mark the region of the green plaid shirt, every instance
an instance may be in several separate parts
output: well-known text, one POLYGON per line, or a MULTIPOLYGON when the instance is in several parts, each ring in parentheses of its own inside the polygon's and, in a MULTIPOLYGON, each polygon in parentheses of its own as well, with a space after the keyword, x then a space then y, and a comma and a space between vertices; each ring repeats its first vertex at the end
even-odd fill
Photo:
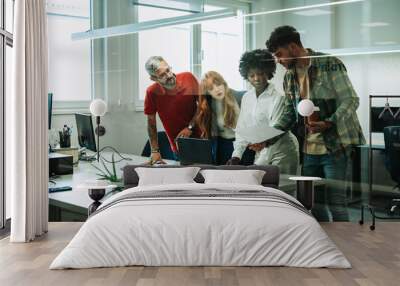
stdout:
MULTIPOLYGON (((348 77, 346 69, 344 65, 338 58, 309 50, 311 65, 308 71, 310 87, 309 90, 309 98, 313 101, 314 105, 320 107, 320 121, 329 121, 333 123, 333 127, 322 133, 324 141, 329 153, 334 153, 341 150, 350 145, 358 145, 365 144, 365 140, 356 112, 359 105, 359 99, 348 77)), ((292 129, 301 143, 300 147, 301 149, 304 138, 304 131, 301 135, 304 125, 303 119, 297 112, 297 106, 300 100, 300 89, 295 68, 294 67, 286 71, 283 85, 286 97, 284 110, 279 120, 275 123, 275 127, 282 130, 288 130, 292 129)))

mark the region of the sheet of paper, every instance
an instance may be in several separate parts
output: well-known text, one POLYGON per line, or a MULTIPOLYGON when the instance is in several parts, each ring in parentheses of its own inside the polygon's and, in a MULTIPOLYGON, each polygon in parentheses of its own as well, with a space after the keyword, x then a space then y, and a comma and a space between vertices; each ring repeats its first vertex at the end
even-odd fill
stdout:
POLYGON ((251 143, 260 143, 264 141, 268 140, 281 134, 284 133, 284 132, 275 128, 263 124, 263 125, 248 126, 241 128, 237 128, 236 131, 243 139, 251 143))

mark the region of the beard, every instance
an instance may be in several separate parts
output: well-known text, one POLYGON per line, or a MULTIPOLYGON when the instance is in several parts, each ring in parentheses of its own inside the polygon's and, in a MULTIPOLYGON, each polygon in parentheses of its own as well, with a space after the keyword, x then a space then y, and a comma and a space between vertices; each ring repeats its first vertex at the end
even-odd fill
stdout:
POLYGON ((175 88, 176 84, 176 78, 175 73, 174 75, 168 78, 165 82, 165 83, 162 84, 163 87, 167 89, 171 89, 175 88))

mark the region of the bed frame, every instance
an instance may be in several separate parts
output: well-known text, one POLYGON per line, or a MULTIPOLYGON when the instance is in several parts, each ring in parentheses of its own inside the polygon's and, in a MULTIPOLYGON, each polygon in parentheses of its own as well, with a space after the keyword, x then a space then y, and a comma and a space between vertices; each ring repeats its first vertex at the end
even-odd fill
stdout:
MULTIPOLYGON (((208 169, 225 170, 262 170, 267 171, 262 180, 262 185, 266 187, 278 188, 279 184, 279 176, 280 174, 279 167, 271 165, 263 166, 253 165, 249 166, 235 165, 223 165, 219 166, 211 165, 192 165, 198 167, 202 170, 208 169)), ((176 168, 189 167, 187 166, 169 165, 165 165, 154 167, 155 166, 137 165, 126 165, 123 169, 123 180, 125 189, 135 187, 138 185, 139 179, 138 175, 134 169, 138 167, 159 168, 176 168)), ((204 178, 199 172, 194 180, 198 183, 204 183, 204 178)))

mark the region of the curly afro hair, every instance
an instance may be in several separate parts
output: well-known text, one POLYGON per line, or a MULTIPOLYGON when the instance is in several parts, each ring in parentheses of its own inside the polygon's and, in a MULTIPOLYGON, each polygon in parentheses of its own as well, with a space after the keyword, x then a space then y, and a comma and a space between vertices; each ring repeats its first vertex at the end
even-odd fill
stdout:
POLYGON ((242 77, 247 81, 249 70, 252 69, 257 69, 263 71, 268 77, 268 79, 271 79, 275 73, 276 69, 276 65, 275 60, 272 54, 265 49, 257 49, 252 51, 246 52, 241 56, 239 67, 239 71, 242 77))
POLYGON ((293 27, 291 26, 282 26, 275 28, 275 30, 271 33, 270 37, 266 42, 266 46, 269 51, 269 52, 274 53, 280 47, 284 47, 291 43, 294 43, 301 47, 302 47, 302 45, 299 32, 293 27))

